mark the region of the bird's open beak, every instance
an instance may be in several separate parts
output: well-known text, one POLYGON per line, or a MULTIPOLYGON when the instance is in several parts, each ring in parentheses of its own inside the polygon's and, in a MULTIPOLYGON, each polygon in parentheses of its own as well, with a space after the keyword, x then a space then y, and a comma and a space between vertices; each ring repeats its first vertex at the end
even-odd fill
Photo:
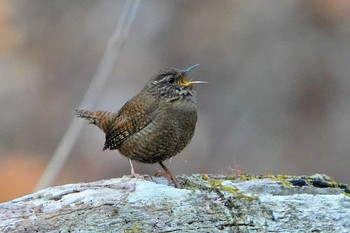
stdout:
POLYGON ((185 69, 183 74, 180 79, 180 84, 183 86, 187 86, 185 87, 190 86, 191 88, 193 84, 208 83, 205 81, 196 81, 188 80, 190 81, 185 80, 189 71, 198 66, 200 65, 198 64, 194 64, 196 65, 193 65, 185 69))

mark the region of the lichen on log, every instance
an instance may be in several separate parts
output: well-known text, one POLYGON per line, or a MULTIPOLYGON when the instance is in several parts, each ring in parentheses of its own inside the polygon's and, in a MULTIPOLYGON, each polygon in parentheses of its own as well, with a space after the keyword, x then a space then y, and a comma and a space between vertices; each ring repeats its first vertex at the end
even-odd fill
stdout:
POLYGON ((4 203, 0 204, 0 232, 346 232, 350 231, 350 205, 349 186, 337 183, 325 175, 303 176, 298 177, 288 176, 257 176, 245 175, 237 176, 209 175, 204 174, 178 177, 182 188, 175 188, 167 184, 166 179, 157 177, 153 178, 145 177, 134 178, 126 177, 87 183, 71 184, 48 188, 26 196, 4 203))

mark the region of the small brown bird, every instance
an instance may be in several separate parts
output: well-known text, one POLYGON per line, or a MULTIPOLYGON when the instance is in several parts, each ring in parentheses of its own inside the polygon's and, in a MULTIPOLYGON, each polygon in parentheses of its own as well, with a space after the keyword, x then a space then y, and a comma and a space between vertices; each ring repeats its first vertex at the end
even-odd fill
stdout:
POLYGON ((119 150, 121 154, 129 158, 132 176, 134 171, 131 160, 135 160, 144 163, 159 163, 165 171, 165 175, 176 185, 176 180, 172 174, 162 162, 167 159, 171 158, 183 150, 193 137, 197 119, 197 108, 196 94, 193 88, 193 84, 207 83, 203 81, 186 81, 189 71, 199 65, 197 64, 183 70, 173 68, 161 71, 158 75, 154 76, 145 86, 142 91, 130 100, 116 113, 105 111, 96 111, 76 110, 76 116, 86 118, 91 123, 99 127, 106 135, 106 139, 103 150, 119 150))

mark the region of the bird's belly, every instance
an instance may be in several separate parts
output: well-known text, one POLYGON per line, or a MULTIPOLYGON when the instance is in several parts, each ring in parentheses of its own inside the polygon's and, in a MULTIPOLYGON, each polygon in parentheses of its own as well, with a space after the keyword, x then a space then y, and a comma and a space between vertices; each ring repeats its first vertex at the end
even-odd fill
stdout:
POLYGON ((168 113, 165 115, 170 116, 165 118, 164 115, 156 116, 154 121, 153 121, 140 131, 131 136, 120 145, 119 150, 123 155, 133 160, 139 161, 143 163, 154 163, 163 161, 174 156, 182 150, 190 141, 193 135, 197 118, 197 114, 194 108, 194 111, 175 111, 173 110, 171 114, 168 113))

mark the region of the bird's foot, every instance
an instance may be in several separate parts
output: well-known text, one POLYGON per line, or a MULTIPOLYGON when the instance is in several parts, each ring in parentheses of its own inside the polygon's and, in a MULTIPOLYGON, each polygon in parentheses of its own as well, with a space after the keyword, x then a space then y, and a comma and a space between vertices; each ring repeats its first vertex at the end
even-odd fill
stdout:
POLYGON ((169 182, 173 183, 175 188, 179 188, 178 187, 176 179, 167 167, 161 162, 158 163, 162 166, 162 167, 164 170, 164 176, 166 176, 169 181, 169 182))
POLYGON ((139 174, 135 172, 132 161, 130 158, 129 161, 131 168, 131 178, 138 178, 141 176, 139 174))

